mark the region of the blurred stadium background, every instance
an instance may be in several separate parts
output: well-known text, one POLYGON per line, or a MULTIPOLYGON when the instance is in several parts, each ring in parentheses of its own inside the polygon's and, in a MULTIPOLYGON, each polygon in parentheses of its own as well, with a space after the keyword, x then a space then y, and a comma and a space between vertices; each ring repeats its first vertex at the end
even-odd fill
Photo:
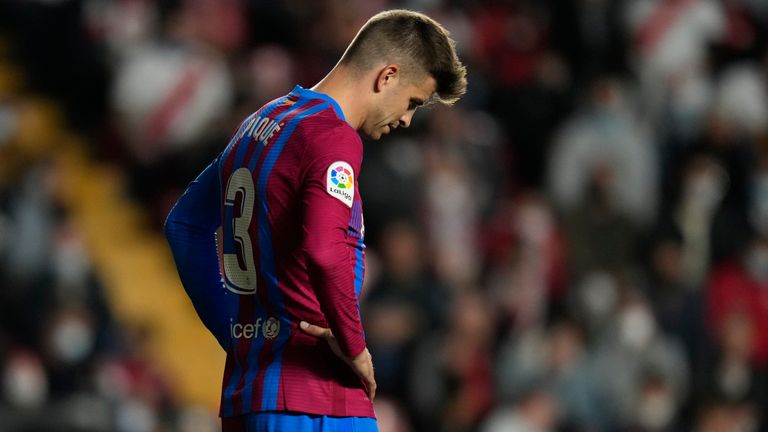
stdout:
POLYGON ((423 11, 443 22, 456 39, 469 71, 470 91, 457 108, 419 111, 410 130, 367 143, 361 180, 369 245, 363 316, 381 390, 376 403, 382 432, 431 431, 668 431, 735 432, 768 431, 768 3, 764 0, 285 0, 3 0, 0 11, 0 431, 214 431, 223 355, 198 321, 183 292, 161 232, 164 217, 187 183, 221 150, 241 118, 297 84, 311 86, 330 69, 364 20, 377 11, 398 6, 423 11))

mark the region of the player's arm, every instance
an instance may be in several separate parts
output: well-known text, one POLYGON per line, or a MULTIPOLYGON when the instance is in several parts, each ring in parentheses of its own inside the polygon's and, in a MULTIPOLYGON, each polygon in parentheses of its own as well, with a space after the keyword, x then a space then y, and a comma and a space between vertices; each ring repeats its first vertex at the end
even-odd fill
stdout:
POLYGON ((354 131, 343 128, 339 130, 316 136, 317 142, 308 146, 303 159, 303 246, 310 280, 330 328, 327 332, 319 332, 316 336, 326 337, 335 349, 334 343, 338 344, 338 353, 365 381, 371 397, 375 388, 372 366, 365 342, 354 285, 354 247, 349 244, 346 237, 351 214, 352 200, 329 191, 329 169, 333 166, 343 165, 350 168, 354 177, 359 171, 362 155, 361 143, 354 131))
POLYGON ((216 238, 216 232, 221 224, 220 195, 220 186, 218 172, 218 159, 216 159, 190 184, 169 214, 165 222, 164 231, 172 252, 181 281, 198 315, 203 323, 213 334, 221 346, 226 350, 229 344, 228 329, 228 303, 231 296, 223 286, 220 271, 216 238))

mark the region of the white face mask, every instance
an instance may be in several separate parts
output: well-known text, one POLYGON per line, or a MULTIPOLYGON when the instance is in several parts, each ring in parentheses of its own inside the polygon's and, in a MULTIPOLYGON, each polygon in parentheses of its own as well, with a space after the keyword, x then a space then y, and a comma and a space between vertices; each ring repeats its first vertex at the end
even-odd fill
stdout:
POLYGON ((33 408, 42 406, 45 402, 48 396, 48 383, 42 366, 37 358, 31 355, 23 354, 18 354, 10 358, 6 364, 3 376, 3 392, 6 399, 12 406, 23 408, 33 408))
POLYGON ((94 342, 94 336, 92 327, 85 319, 75 316, 67 316, 55 323, 55 327, 51 336, 51 348, 55 356, 60 360, 68 364, 75 364, 83 360, 91 353, 94 342))
POLYGON ((646 395, 642 398, 638 407, 637 420, 642 427, 650 431, 658 431, 662 430, 668 426, 674 417, 676 409, 676 403, 667 391, 657 391, 652 394, 646 395))
POLYGON ((626 346, 635 350, 641 350, 647 347, 650 343, 654 335, 656 328, 653 318, 645 307, 638 305, 633 305, 620 312, 618 320, 620 341, 626 346))
MULTIPOLYGON (((91 266, 90 261, 84 244, 77 238, 64 240, 56 246, 53 255, 53 263, 54 273, 58 281, 65 286, 72 287, 82 287, 86 285, 91 266)), ((78 293, 70 293, 76 295, 78 293)))
POLYGON ((715 173, 698 173, 688 179, 685 184, 685 192, 686 202, 701 211, 710 212, 716 209, 720 203, 725 193, 725 185, 723 179, 715 173))
POLYGON ((759 281, 764 283, 768 282, 768 246, 759 245, 753 247, 747 255, 745 261, 746 268, 751 277, 759 281))
POLYGON ((117 410, 116 416, 117 430, 120 432, 148 432, 156 430, 158 421, 158 416, 156 411, 146 400, 139 398, 129 398, 122 401, 117 410))
POLYGON ((753 183, 752 204, 750 215, 754 226, 763 236, 768 236, 768 173, 764 173, 757 178, 753 183))
POLYGON ((590 321, 597 323, 604 321, 607 317, 613 313, 618 299, 618 292, 617 283, 614 277, 609 274, 600 272, 596 272, 589 275, 584 279, 579 288, 582 304, 587 314, 590 321))

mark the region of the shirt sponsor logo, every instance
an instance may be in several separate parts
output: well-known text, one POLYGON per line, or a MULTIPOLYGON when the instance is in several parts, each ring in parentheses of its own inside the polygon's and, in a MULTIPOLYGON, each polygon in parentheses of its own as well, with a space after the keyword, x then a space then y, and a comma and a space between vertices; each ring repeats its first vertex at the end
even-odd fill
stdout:
POLYGON ((255 323, 230 323, 230 329, 231 337, 234 339, 255 339, 261 336, 268 340, 274 339, 280 333, 280 321, 276 318, 270 317, 264 322, 262 318, 258 318, 255 323))
POLYGON ((264 337, 269 340, 275 338, 279 334, 280 330, 280 321, 274 317, 270 317, 264 324, 262 331, 264 337))
POLYGON ((347 163, 343 161, 338 161, 331 164, 327 171, 327 192, 332 196, 338 199, 349 207, 352 207, 354 196, 354 173, 351 166, 347 163))

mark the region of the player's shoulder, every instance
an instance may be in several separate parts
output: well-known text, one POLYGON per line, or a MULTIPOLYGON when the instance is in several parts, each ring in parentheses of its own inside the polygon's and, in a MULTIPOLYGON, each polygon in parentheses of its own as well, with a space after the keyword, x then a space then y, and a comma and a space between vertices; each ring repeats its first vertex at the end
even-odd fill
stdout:
POLYGON ((356 130, 350 126, 347 122, 335 115, 332 111, 328 110, 311 117, 302 122, 299 128, 302 138, 309 150, 313 148, 327 150, 335 148, 351 151, 362 151, 362 142, 356 130))
POLYGON ((329 108, 313 116, 306 118, 300 125, 305 132, 312 133, 319 136, 332 135, 339 137, 345 137, 359 141, 359 137, 354 129, 344 120, 340 118, 329 108))

